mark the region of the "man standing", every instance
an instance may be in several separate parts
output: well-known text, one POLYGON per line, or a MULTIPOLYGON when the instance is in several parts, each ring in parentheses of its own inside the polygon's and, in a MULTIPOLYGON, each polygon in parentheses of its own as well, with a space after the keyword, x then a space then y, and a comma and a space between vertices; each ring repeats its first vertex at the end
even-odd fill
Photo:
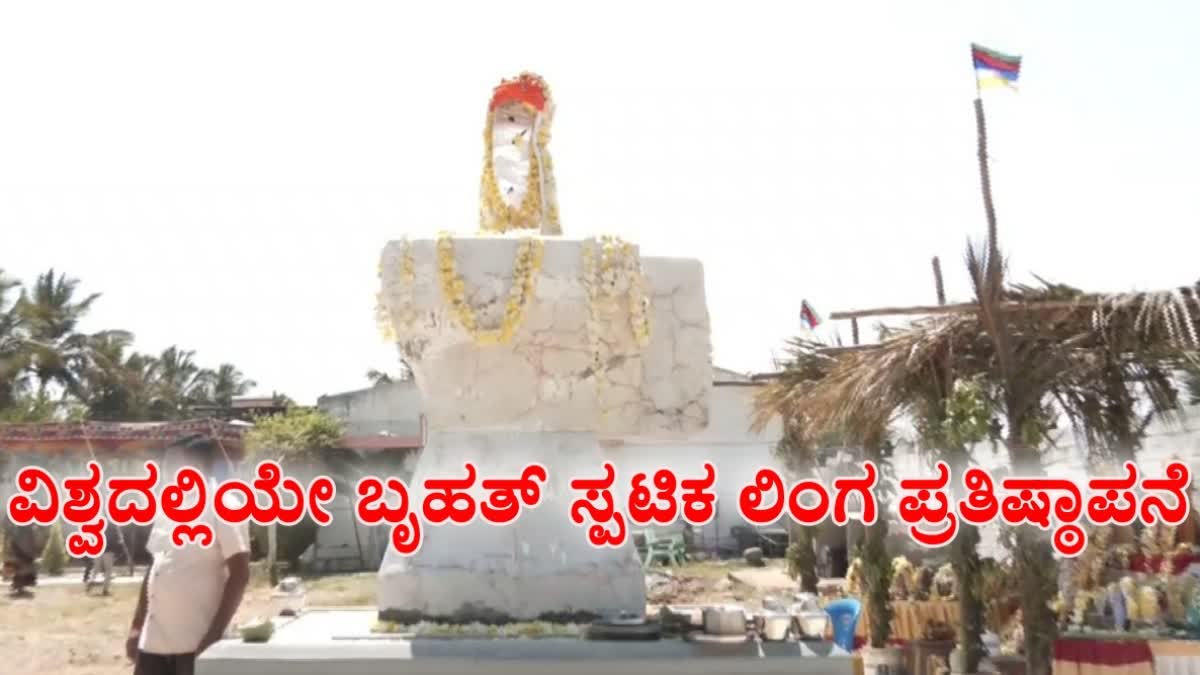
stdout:
MULTIPOLYGON (((170 540, 171 523, 161 519, 153 529, 146 548, 154 557, 145 577, 126 646, 127 656, 134 661, 134 675, 192 675, 197 655, 222 638, 240 603, 249 578, 249 540, 246 525, 235 526, 220 522, 209 507, 201 518, 214 529, 214 541, 208 549, 192 543, 176 548, 170 540)), ((219 445, 211 438, 191 437, 168 449, 162 476, 173 482, 177 469, 186 466, 199 470, 210 483, 208 494, 212 495, 216 487, 211 478, 214 461, 227 462, 219 445)))
MULTIPOLYGON (((106 596, 110 594, 111 581, 114 575, 114 565, 115 553, 119 548, 129 560, 130 553, 123 536, 121 529, 114 523, 110 521, 107 528, 105 545, 105 549, 98 561, 98 570, 95 570, 95 574, 104 574, 104 579, 101 593, 106 596)), ((87 565, 85 571, 85 580, 88 570, 92 569, 92 565, 87 565)), ((93 576, 92 583, 97 580, 93 576)))

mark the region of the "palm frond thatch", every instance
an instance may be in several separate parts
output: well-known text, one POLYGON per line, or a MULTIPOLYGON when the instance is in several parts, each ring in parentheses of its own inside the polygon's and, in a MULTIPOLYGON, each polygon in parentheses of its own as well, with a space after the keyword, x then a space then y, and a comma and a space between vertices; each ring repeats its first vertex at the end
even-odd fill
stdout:
MULTIPOLYGON (((988 287, 984 273, 977 276, 981 298, 997 298, 992 309, 925 317, 891 333, 873 349, 828 354, 812 343, 793 341, 790 351, 793 358, 757 398, 754 425, 759 430, 775 415, 802 422, 800 430, 808 440, 836 430, 849 441, 861 441, 918 401, 927 400, 929 387, 948 387, 947 370, 959 378, 1000 375, 1004 368, 986 313, 1004 311, 1012 371, 1028 396, 1015 395, 1005 404, 1024 406, 1045 405, 1041 393, 1052 393, 1078 428, 1094 434, 1123 435, 1131 417, 1144 418, 1131 403, 1133 396, 1116 388, 1116 383, 1135 383, 1155 413, 1166 414, 1177 405, 1169 374, 1182 355, 1200 348, 1200 295, 1197 286, 1159 292, 1096 295, 1042 280, 1039 286, 1009 286, 996 297, 988 287)), ((971 266, 980 272, 995 264, 977 259, 971 266)))

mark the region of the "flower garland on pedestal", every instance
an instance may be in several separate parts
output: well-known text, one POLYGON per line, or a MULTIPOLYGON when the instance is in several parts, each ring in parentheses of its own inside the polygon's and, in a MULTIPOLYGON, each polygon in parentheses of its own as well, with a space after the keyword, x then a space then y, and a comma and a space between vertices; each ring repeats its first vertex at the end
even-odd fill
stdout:
MULTIPOLYGON (((376 314, 376 319, 382 338, 387 342, 395 342, 397 338, 394 326, 397 322, 404 328, 410 328, 416 317, 413 299, 413 289, 415 281, 415 264, 411 250, 411 243, 405 237, 401 243, 400 268, 400 282, 403 286, 404 290, 400 305, 393 312, 389 312, 382 291, 377 293, 376 314)), ((379 271, 379 278, 383 278, 382 262, 379 271)))
POLYGON ((592 358, 592 371, 595 378, 598 402, 602 417, 607 418, 607 411, 603 404, 603 392, 607 383, 600 336, 600 316, 606 311, 614 311, 617 306, 619 281, 626 280, 630 328, 639 348, 645 348, 649 344, 650 330, 648 315, 649 298, 645 294, 645 282, 640 259, 635 253, 632 244, 611 235, 583 242, 581 253, 581 275, 588 307, 586 331, 592 358), (597 248, 599 248, 599 261, 597 261, 597 248))
POLYGON ((527 238, 520 240, 512 271, 512 285, 507 299, 504 316, 499 327, 492 329, 481 329, 474 311, 465 297, 465 282, 456 270, 453 243, 449 235, 443 232, 438 239, 437 248, 439 264, 439 277, 443 294, 460 326, 472 337, 477 345, 484 346, 509 343, 522 323, 528 303, 535 293, 537 280, 540 273, 544 251, 544 243, 541 239, 527 238))

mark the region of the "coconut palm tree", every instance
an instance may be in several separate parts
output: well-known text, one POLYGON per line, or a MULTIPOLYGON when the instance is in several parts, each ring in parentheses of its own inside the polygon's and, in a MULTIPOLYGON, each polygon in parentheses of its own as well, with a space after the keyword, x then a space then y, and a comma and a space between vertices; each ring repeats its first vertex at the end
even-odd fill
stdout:
POLYGON ((171 420, 186 417, 195 404, 204 402, 208 392, 208 378, 203 370, 195 363, 193 351, 184 350, 172 345, 166 349, 158 356, 150 370, 152 395, 150 407, 150 414, 154 420, 171 420))
POLYGON ((207 395, 209 402, 224 408, 229 408, 234 398, 244 395, 256 386, 256 382, 245 377, 243 373, 232 364, 223 363, 214 371, 206 371, 203 377, 207 380, 208 391, 207 395))
POLYGON ((22 374, 28 364, 28 353, 21 331, 21 318, 12 303, 13 291, 19 288, 20 283, 6 275, 0 269, 0 410, 7 408, 13 403, 22 374))
POLYGON ((91 294, 81 299, 76 296, 80 281, 51 270, 37 277, 32 287, 23 289, 15 307, 24 328, 26 347, 29 353, 29 364, 39 384, 39 393, 43 394, 51 383, 59 384, 67 393, 75 394, 78 390, 77 368, 86 361, 89 338, 77 330, 80 320, 85 317, 94 302, 99 298, 99 294, 91 294))
POLYGON ((1183 370, 1183 385, 1187 392, 1189 404, 1200 404, 1200 355, 1191 355, 1185 362, 1183 370))
POLYGON ((79 398, 87 408, 90 419, 135 421, 149 419, 152 395, 151 390, 156 362, 153 357, 131 351, 132 335, 124 332, 112 331, 92 337, 88 360, 81 373, 82 391, 79 398))

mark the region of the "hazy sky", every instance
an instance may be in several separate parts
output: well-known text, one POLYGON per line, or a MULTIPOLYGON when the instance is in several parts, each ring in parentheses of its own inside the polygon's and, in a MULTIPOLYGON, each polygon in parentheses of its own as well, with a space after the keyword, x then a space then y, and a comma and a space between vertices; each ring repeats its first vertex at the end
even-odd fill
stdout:
POLYGON ((651 255, 696 257, 704 261, 717 365, 741 370, 764 369, 784 337, 797 332, 800 301, 806 297, 820 311, 934 301, 929 257, 941 255, 952 300, 970 292, 960 264, 965 242, 985 230, 976 169, 970 41, 1024 55, 1020 94, 988 94, 995 192, 1002 239, 1018 279, 1037 274, 1096 290, 1151 289, 1197 280, 1200 88, 1200 12, 1196 3, 996 2, 629 3, 239 2, 9 3, 0 8, 0 268, 26 280, 51 265, 83 280, 84 290, 104 292, 85 328, 128 327, 144 351, 180 343, 209 365, 232 360, 261 385, 309 403, 320 394, 362 387, 367 368, 394 368, 395 354, 377 335, 373 319, 377 254, 390 237, 476 231, 484 113, 492 85, 526 68, 546 76, 558 104, 552 143, 566 235, 615 234, 638 243, 651 255))

